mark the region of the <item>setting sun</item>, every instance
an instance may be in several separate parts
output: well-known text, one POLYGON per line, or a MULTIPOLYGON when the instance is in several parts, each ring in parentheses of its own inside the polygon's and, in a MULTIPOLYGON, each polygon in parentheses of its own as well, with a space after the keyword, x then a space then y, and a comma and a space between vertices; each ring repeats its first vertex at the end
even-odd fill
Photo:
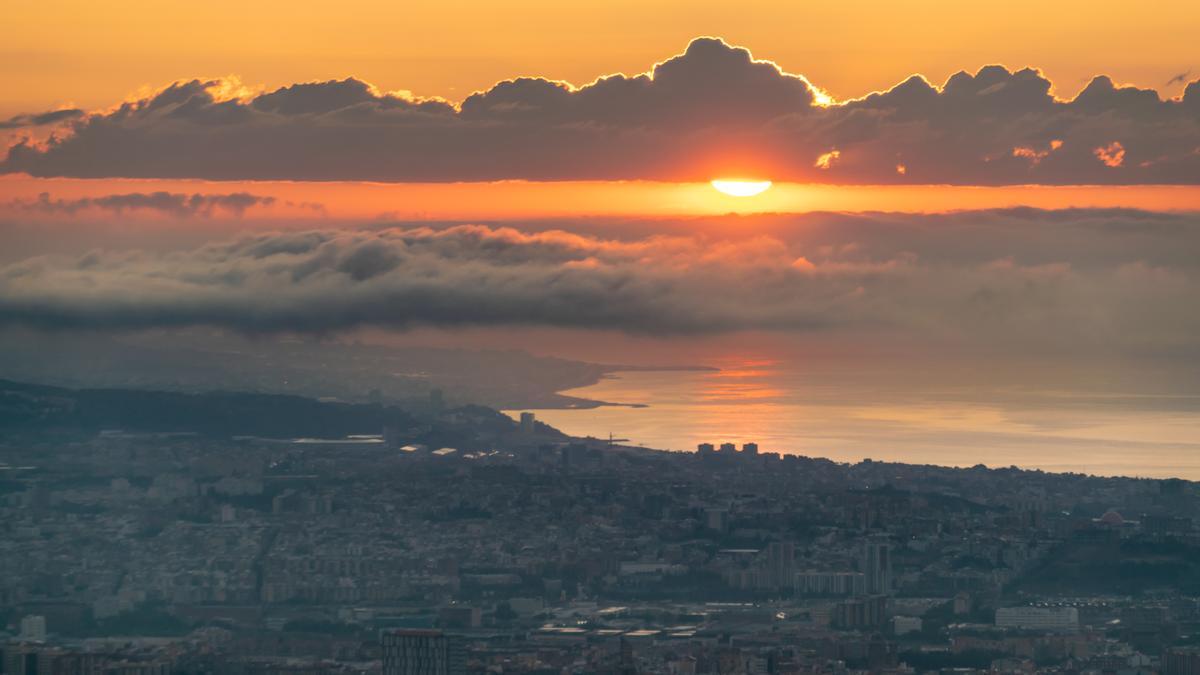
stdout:
POLYGON ((730 196, 741 197, 748 197, 757 195, 762 193, 771 187, 772 181, 717 180, 712 180, 711 185, 720 192, 730 196))

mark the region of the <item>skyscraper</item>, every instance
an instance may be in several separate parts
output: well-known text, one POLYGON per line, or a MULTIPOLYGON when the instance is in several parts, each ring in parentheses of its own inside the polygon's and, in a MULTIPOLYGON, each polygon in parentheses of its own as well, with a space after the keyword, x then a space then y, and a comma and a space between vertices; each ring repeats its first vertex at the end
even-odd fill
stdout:
POLYGON ((795 567, 795 548, 793 543, 789 541, 782 542, 772 542, 767 545, 767 565, 769 584, 772 588, 790 588, 794 585, 795 567))
POLYGON ((437 630, 394 630, 384 632, 381 636, 383 662, 382 675, 455 675, 465 672, 465 656, 459 643, 455 638, 437 630))
POLYGON ((887 540, 878 538, 867 539, 864 545, 863 560, 863 571, 866 577, 867 592, 871 594, 892 594, 892 568, 890 544, 887 540))

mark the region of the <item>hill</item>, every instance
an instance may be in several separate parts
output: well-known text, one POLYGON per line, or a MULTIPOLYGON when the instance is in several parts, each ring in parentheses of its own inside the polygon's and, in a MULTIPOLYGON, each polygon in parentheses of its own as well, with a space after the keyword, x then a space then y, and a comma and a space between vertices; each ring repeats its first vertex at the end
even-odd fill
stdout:
POLYGON ((0 430, 12 432, 58 429, 91 432, 108 429, 144 432, 194 432, 210 436, 248 435, 270 437, 312 436, 334 438, 351 434, 380 433, 385 427, 408 428, 418 421, 400 407, 320 401, 299 396, 218 391, 198 394, 124 389, 72 389, 0 380, 0 430))

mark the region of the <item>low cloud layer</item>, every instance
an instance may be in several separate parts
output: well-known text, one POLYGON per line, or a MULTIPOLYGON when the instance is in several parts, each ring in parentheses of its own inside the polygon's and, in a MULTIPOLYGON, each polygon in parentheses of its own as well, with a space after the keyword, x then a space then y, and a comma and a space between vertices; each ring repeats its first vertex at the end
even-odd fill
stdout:
POLYGON ((95 251, 79 258, 35 257, 0 267, 0 323, 52 329, 133 329, 207 325, 252 332, 290 331, 328 333, 365 326, 393 327, 524 326, 614 330, 643 335, 686 335, 758 330, 961 343, 996 350, 1095 349, 1156 355, 1199 354, 1200 316, 1192 309, 1200 288, 1200 222, 1193 216, 1114 210, 1043 211, 1022 209, 937 215, 812 215, 690 221, 656 229, 663 234, 608 237, 582 231, 524 231, 508 227, 471 226, 266 234, 169 253, 95 251))
POLYGON ((230 83, 218 80, 181 81, 151 96, 77 120, 48 143, 21 142, 10 148, 0 172, 26 172, 36 176, 409 181, 560 180, 603 179, 706 180, 734 173, 775 179, 846 184, 939 183, 966 185, 1029 184, 1200 184, 1200 81, 1191 82, 1179 100, 1162 100, 1155 91, 1121 86, 1100 75, 1070 102, 1054 98, 1050 81, 1032 68, 1013 72, 996 65, 954 75, 939 88, 915 76, 882 93, 833 104, 808 81, 714 38, 694 40, 684 52, 637 76, 613 75, 579 88, 535 77, 505 81, 456 104, 383 93, 356 79, 294 85, 247 98, 229 98, 230 83))
POLYGON ((82 211, 97 210, 118 214, 130 211, 144 210, 178 217, 224 215, 240 216, 250 207, 269 206, 275 203, 276 198, 243 192, 223 194, 191 194, 158 191, 146 193, 128 193, 68 199, 51 197, 49 193, 40 193, 36 199, 15 199, 0 206, 10 211, 73 215, 82 211))

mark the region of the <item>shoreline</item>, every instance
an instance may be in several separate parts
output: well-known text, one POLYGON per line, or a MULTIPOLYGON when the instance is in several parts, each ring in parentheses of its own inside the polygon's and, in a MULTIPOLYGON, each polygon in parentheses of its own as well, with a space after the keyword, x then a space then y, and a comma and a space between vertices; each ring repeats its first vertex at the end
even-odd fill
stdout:
POLYGON ((593 386, 618 373, 645 372, 720 372, 719 367, 696 365, 674 366, 649 366, 617 365, 607 366, 597 364, 596 375, 585 382, 546 394, 545 400, 537 400, 531 405, 519 406, 505 405, 496 407, 503 412, 511 412, 545 410, 587 410, 608 407, 648 408, 649 404, 615 402, 568 395, 561 392, 593 386))

